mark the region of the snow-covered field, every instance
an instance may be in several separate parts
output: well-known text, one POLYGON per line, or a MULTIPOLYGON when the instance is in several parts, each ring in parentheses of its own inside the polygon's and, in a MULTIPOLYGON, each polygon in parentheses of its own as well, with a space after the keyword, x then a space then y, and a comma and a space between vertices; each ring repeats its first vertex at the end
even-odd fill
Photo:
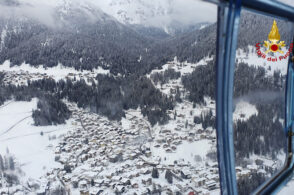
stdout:
POLYGON ((182 144, 178 146, 176 151, 171 153, 167 153, 163 148, 157 148, 153 145, 151 148, 152 155, 154 158, 159 157, 162 159, 166 159, 167 160, 162 160, 162 164, 169 165, 174 163, 174 161, 182 161, 186 163, 193 164, 195 164, 195 156, 199 156, 202 158, 200 159, 205 159, 208 152, 212 146, 211 145, 209 140, 200 140, 198 141, 190 142, 186 141, 182 143, 182 144))
POLYGON ((156 69, 152 70, 152 72, 148 75, 146 76, 150 77, 153 73, 157 73, 164 72, 164 71, 169 69, 170 68, 174 69, 176 71, 181 72, 182 75, 188 74, 193 72, 194 69, 198 66, 203 65, 207 65, 207 62, 212 60, 212 57, 208 57, 208 56, 202 59, 198 62, 194 64, 193 63, 185 62, 180 62, 176 59, 178 58, 176 56, 173 61, 166 63, 168 64, 163 65, 161 69, 156 69))
POLYGON ((91 72, 92 71, 83 71, 83 72, 73 69, 75 68, 70 67, 66 67, 60 64, 56 65, 58 66, 46 68, 41 65, 39 67, 35 67, 31 66, 28 64, 24 63, 19 66, 15 66, 11 67, 11 64, 9 60, 7 60, 1 65, 0 66, 0 71, 8 71, 12 72, 13 71, 21 73, 22 72, 26 72, 31 74, 35 74, 37 73, 41 74, 45 74, 54 79, 57 80, 65 79, 68 75, 72 74, 74 75, 78 75, 82 73, 83 75, 90 74, 95 74, 93 75, 100 74, 109 74, 109 70, 106 70, 100 67, 99 67, 91 72))
POLYGON ((59 136, 73 128, 69 121, 64 125, 41 127, 33 126, 32 110, 37 108, 37 99, 34 99, 30 102, 17 102, 13 101, 7 102, 0 109, 0 154, 5 155, 7 148, 11 154, 15 156, 17 162, 26 175, 26 178, 30 178, 37 179, 43 176, 45 173, 53 168, 60 166, 60 164, 55 162, 54 147, 59 141, 59 136), (41 136, 41 132, 43 132, 44 136, 41 136))
POLYGON ((251 116, 255 114, 256 116, 258 113, 258 112, 255 106, 255 105, 249 103, 249 102, 242 100, 240 100, 236 105, 235 109, 233 113, 233 120, 235 121, 239 119, 242 120, 248 120, 251 116))
MULTIPOLYGON (((274 71, 276 71, 280 70, 282 74, 282 75, 286 75, 287 72, 288 58, 286 59, 279 60, 276 62, 268 61, 265 59, 258 56, 256 52, 256 48, 252 46, 248 46, 249 52, 250 53, 247 53, 240 49, 237 50, 237 54, 236 57, 239 61, 240 62, 248 63, 248 65, 259 67, 258 66, 264 67, 267 71, 267 74, 272 75, 273 75, 274 71)), ((287 50, 288 49, 283 48, 282 51, 284 51, 284 55, 286 54, 287 50)), ((262 48, 262 52, 264 52, 263 50, 262 48)))

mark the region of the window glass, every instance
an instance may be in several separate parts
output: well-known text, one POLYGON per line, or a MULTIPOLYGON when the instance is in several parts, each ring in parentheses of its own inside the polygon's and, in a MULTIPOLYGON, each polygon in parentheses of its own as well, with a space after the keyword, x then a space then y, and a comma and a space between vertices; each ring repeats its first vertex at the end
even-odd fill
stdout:
POLYGON ((236 55, 236 60, 234 80, 233 124, 234 128, 234 139, 236 163, 236 171, 239 194, 247 194, 253 191, 267 179, 282 168, 285 161, 286 153, 286 137, 284 132, 285 110, 285 85, 289 52, 292 48, 291 41, 290 26, 287 22, 277 19, 253 13, 243 9, 241 14, 240 31, 238 39, 238 49, 236 55))

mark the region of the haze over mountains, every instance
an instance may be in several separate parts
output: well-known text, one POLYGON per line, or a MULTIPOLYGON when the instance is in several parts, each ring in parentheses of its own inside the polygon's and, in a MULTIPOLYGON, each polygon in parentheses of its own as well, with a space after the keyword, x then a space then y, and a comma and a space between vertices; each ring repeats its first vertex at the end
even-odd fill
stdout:
POLYGON ((198 1, 188 0, 183 1, 169 0, 154 0, 148 1, 138 0, 109 0, 105 1, 97 2, 100 7, 107 13, 115 17, 119 21, 125 24, 135 24, 140 25, 157 27, 163 29, 167 33, 172 35, 180 33, 185 31, 194 29, 200 23, 211 23, 216 21, 216 17, 215 6, 210 4, 204 3, 198 1))
MULTIPOLYGON (((0 61, 1 65, 5 60, 10 60, 12 65, 19 65, 25 62, 33 66, 43 65, 47 67, 57 66, 59 63, 65 66, 89 70, 99 67, 110 70, 112 74, 136 74, 143 75, 177 57, 180 62, 188 62, 197 63, 205 57, 210 57, 215 54, 216 34, 216 23, 203 24, 204 19, 199 23, 195 24, 196 30, 188 30, 176 35, 167 34, 162 29, 150 24, 146 25, 143 19, 139 19, 142 13, 147 14, 154 8, 144 1, 106 1, 99 6, 93 1, 58 0, 49 2, 33 0, 0 0, 1 13, 0 22, 0 61), (110 13, 110 7, 123 9, 129 6, 140 9, 145 6, 144 11, 129 16, 130 21, 122 20, 114 13, 110 13), (44 17, 36 17, 40 11, 44 11, 44 17), (42 6, 47 8, 42 10, 42 6), (109 13, 105 13, 102 8, 109 13)), ((238 43, 238 47, 247 51, 249 45, 253 46, 257 43, 266 40, 272 24, 272 19, 259 15, 254 15, 247 11, 242 11, 238 43)), ((289 43, 289 25, 283 21, 277 20, 282 39, 289 43)), ((166 10, 174 5, 174 1, 159 1, 154 6, 161 10, 166 10)), ((172 11, 163 11, 158 14, 153 13, 152 16, 157 17, 166 14, 172 14, 172 11)), ((211 16, 206 19, 209 21, 211 16)))
MULTIPOLYGON (((102 11, 93 1, 58 0, 47 6, 42 17, 37 17, 45 4, 24 0, 19 1, 1 0, 1 10, 2 16, 0 20, 0 64, 9 59, 13 64, 18 65, 25 62, 34 66, 43 65, 50 67, 55 66, 59 63, 79 69, 85 69, 90 70, 99 66, 109 70, 114 74, 146 73, 170 60, 177 56, 180 61, 199 62, 203 57, 215 54, 216 25, 207 23, 203 20, 196 24, 186 21, 186 29, 181 28, 183 23, 172 20, 165 23, 175 27, 180 33, 176 35, 169 34, 154 25, 146 25, 144 18, 157 17, 167 14, 173 15, 173 11, 165 11, 172 6, 174 1, 158 1, 163 4, 151 4, 161 10, 159 13, 149 13, 154 8, 144 1, 112 1, 105 5, 104 10, 108 11, 111 16, 102 11), (123 20, 118 12, 112 13, 108 10, 124 9, 131 6, 142 11, 136 11, 128 16, 129 20, 123 20)), ((270 27, 271 21, 261 17, 255 17, 246 12, 242 16, 239 40, 239 47, 245 48, 249 45, 254 45, 258 42, 266 40, 270 27)), ((286 37, 287 28, 286 24, 280 22, 281 36, 286 37)), ((210 15, 205 21, 212 21, 210 15)))

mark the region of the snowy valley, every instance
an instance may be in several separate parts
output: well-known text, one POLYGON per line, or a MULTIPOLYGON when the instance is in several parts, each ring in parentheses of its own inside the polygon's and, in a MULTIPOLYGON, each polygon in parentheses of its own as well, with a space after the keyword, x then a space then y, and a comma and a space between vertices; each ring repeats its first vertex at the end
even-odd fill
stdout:
MULTIPOLYGON (((215 90, 216 92, 216 6, 189 0, 184 5, 175 0, 147 1, 120 0, 94 1, 57 0, 48 2, 23 0, 0 1, 0 8, 6 15, 0 14, 0 194, 59 195, 110 195, 114 194, 147 195, 213 195, 220 194, 220 183, 217 160, 215 90), (41 17, 37 17, 40 11, 44 12, 41 17), (194 16, 195 8, 199 11, 194 16)), ((277 62, 268 62, 257 55, 255 43, 265 41, 273 19, 243 11, 241 19, 235 70, 232 116, 234 132, 235 155, 239 194, 244 195, 251 192, 283 166, 285 161, 284 110, 284 95, 287 70, 287 59, 277 62)), ((287 45, 287 23, 278 21, 281 34, 287 45)), ((287 52, 287 46, 282 51, 287 52)))
MULTIPOLYGON (((12 155, 16 165, 22 172, 16 174, 20 180, 20 184, 9 188, 2 188, 2 192, 10 192, 43 193, 59 190, 73 194, 110 194, 114 193, 139 194, 144 194, 160 192, 165 193, 183 193, 196 192, 200 194, 219 194, 219 183, 218 168, 216 158, 216 138, 215 129, 211 126, 205 126, 194 119, 209 113, 215 118, 215 101, 206 96, 203 104, 196 104, 185 98, 189 92, 184 88, 181 78, 171 79, 162 84, 154 79, 154 74, 162 74, 166 71, 173 70, 183 76, 191 73, 196 67, 205 66, 212 58, 207 57, 197 63, 178 62, 176 58, 159 69, 154 70, 146 76, 151 78, 155 87, 168 96, 175 96, 179 93, 182 100, 176 103, 174 109, 167 112, 170 118, 168 123, 164 125, 157 124, 153 127, 145 116, 141 115, 141 110, 129 109, 120 121, 112 121, 103 116, 91 112, 87 109, 78 108, 76 104, 63 100, 71 112, 71 118, 63 125, 45 127, 35 126, 31 116, 32 110, 37 108, 37 99, 33 99, 29 102, 16 102, 12 100, 6 101, 0 109, 1 121, 1 136, 1 154, 12 155)), ((28 85, 28 80, 38 80, 46 78, 55 80, 78 79, 86 79, 91 86, 91 80, 95 79, 96 74, 111 74, 101 70, 79 72, 60 65, 53 69, 34 68, 24 64, 18 67, 9 68, 9 62, 5 62, 0 68, 5 73, 4 84, 28 85)), ((253 161, 245 167, 235 167, 239 177, 246 176, 255 171, 262 174, 268 174, 268 169, 272 170, 281 166, 283 155, 280 162, 270 161, 265 157, 258 156, 250 157, 253 161)), ((245 100, 237 101, 233 119, 247 121, 252 115, 259 115, 256 107, 245 100)), ((238 59, 251 59, 239 55, 238 59)), ((2 179, 2 186, 6 181, 2 179)))

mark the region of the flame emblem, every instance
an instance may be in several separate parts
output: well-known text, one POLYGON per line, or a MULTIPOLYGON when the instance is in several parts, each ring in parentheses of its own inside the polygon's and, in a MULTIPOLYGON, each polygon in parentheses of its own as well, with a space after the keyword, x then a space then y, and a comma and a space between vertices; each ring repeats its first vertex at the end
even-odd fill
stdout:
POLYGON ((284 41, 280 41, 280 36, 277 24, 277 23, 274 19, 273 24, 271 30, 268 36, 268 40, 270 41, 264 41, 264 47, 268 48, 266 49, 268 50, 264 52, 266 53, 271 52, 277 53, 276 52, 282 53, 281 54, 285 53, 280 49, 283 47, 285 47, 285 43, 284 41))

